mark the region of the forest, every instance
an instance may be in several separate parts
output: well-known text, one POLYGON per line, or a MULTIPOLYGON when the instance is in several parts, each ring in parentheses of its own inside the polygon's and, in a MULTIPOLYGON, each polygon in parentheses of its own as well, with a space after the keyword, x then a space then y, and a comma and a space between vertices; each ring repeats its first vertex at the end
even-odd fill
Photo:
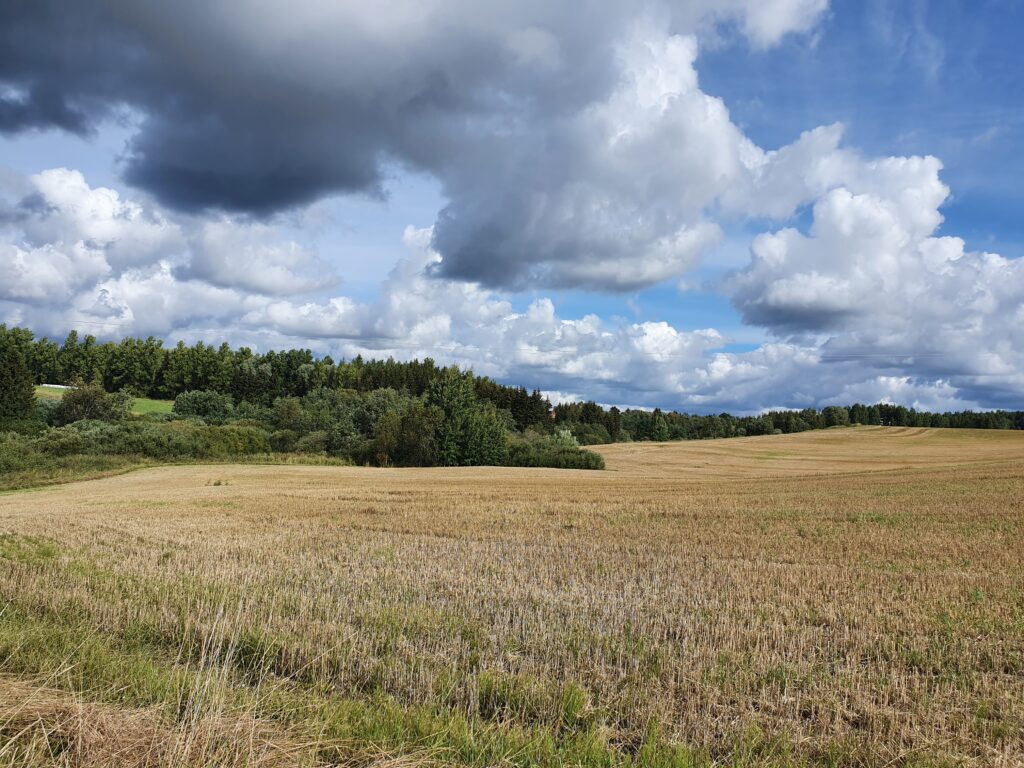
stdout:
POLYGON ((159 339, 126 338, 116 344, 71 332, 62 343, 36 337, 30 329, 0 327, 0 471, 11 472, 85 456, 139 457, 155 461, 229 458, 273 454, 317 456, 348 463, 385 466, 451 466, 496 465, 600 469, 604 460, 580 447, 615 442, 689 440, 790 433, 856 424, 871 425, 1000 429, 1024 429, 1024 412, 992 411, 931 413, 885 403, 770 411, 758 415, 690 414, 673 411, 607 408, 593 402, 551 404, 540 391, 505 384, 430 360, 335 360, 303 349, 258 353, 246 347, 177 344, 167 349, 159 339), (144 397, 174 402, 170 412, 132 415, 132 399, 144 397), (60 401, 35 398, 36 385, 57 385, 69 388, 60 401))

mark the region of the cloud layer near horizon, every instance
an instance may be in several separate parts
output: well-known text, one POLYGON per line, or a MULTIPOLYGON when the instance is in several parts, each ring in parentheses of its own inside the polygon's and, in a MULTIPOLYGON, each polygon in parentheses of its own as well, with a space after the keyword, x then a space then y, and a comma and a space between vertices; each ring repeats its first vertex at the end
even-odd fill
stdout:
POLYGON ((135 122, 123 173, 139 196, 92 186, 79 171, 59 168, 7 179, 0 211, 0 318, 56 335, 73 326, 107 336, 133 334, 278 346, 308 345, 322 353, 436 357, 474 366, 481 373, 609 403, 747 411, 768 407, 889 399, 930 408, 1018 405, 1024 386, 1024 272, 1019 261, 965 251, 963 240, 937 235, 948 191, 933 157, 866 158, 842 144, 842 126, 816 127, 777 151, 759 147, 733 122, 723 101, 702 91, 695 68, 701 43, 734 28, 755 48, 816 28, 828 6, 825 0, 574 4, 395 1, 384 10, 356 4, 247 2, 239 3, 129 4, 98 1, 61 9, 46 2, 13 4, 0 11, 0 132, 55 128, 85 135, 120 113, 135 122), (332 193, 380 194, 394 165, 435 176, 447 202, 432 226, 406 229, 407 254, 368 302, 340 294, 334 268, 287 234, 274 212, 301 208, 332 193), (728 339, 715 329, 678 329, 666 323, 559 317, 548 297, 516 312, 507 291, 550 289, 631 291, 673 280, 713 256, 727 229, 750 220, 769 222, 751 244, 749 263, 718 285, 747 323, 766 329, 775 340, 747 353, 721 352, 728 339))
MULTIPOLYGON (((307 345, 321 353, 398 357, 429 356, 475 367, 480 372, 566 394, 623 404, 734 410, 893 398, 927 407, 958 407, 1003 397, 989 382, 1011 380, 1006 394, 1012 398, 1019 366, 1020 263, 985 254, 964 254, 960 241, 904 232, 889 200, 839 188, 818 201, 810 236, 787 228, 756 239, 749 266, 731 277, 728 286, 742 311, 769 313, 763 322, 780 330, 780 340, 746 353, 720 352, 727 339, 715 329, 681 330, 663 322, 606 322, 596 316, 559 318, 550 299, 537 299, 521 312, 498 293, 471 282, 440 279, 431 274, 442 258, 431 246, 431 229, 408 228, 403 238, 409 255, 397 264, 374 300, 362 303, 340 295, 310 301, 307 287, 324 276, 305 272, 316 258, 265 225, 225 217, 198 221, 147 209, 109 189, 90 187, 79 172, 54 168, 27 179, 23 198, 3 208, 10 241, 0 255, 0 306, 7 307, 6 319, 58 336, 69 326, 110 338, 130 334, 252 344, 259 348, 307 345), (892 268, 906 271, 914 280, 887 281, 890 270, 884 263, 872 272, 879 237, 895 241, 887 249, 892 268), (841 254, 824 274, 820 261, 802 262, 819 238, 841 254), (785 339, 788 331, 813 332, 825 323, 834 329, 829 337, 785 339), (949 338, 957 341, 953 355, 943 352, 949 338), (877 219, 847 227, 857 216, 877 219), (913 299, 928 306, 929 323, 913 299), (864 347, 888 353, 863 357, 864 347), (123 258, 124 245, 131 244, 132 260, 123 258)), ((923 177, 934 182, 937 164, 923 177)), ((927 160, 904 161, 915 169, 927 160)))

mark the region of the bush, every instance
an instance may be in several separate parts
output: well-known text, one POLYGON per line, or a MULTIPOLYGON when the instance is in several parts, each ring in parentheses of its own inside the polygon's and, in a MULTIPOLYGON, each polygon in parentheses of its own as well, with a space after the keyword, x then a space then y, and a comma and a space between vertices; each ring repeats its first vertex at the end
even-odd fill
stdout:
POLYGON ((197 390, 184 392, 178 395, 174 403, 173 412, 179 416, 186 417, 200 418, 209 424, 222 424, 231 418, 235 410, 232 398, 228 395, 209 390, 197 390))
POLYGON ((1 429, 27 436, 37 436, 43 433, 52 425, 55 412, 59 405, 58 401, 40 398, 36 402, 28 415, 18 420, 9 420, 2 422, 1 429))
POLYGON ((378 420, 375 427, 372 448, 373 458, 378 465, 394 464, 400 466, 433 466, 438 462, 436 433, 443 415, 438 408, 425 405, 420 399, 414 399, 407 403, 403 412, 394 411, 383 414, 378 420))
POLYGON ((48 431, 34 441, 33 446, 37 451, 50 456, 66 456, 87 451, 88 446, 80 431, 72 428, 62 427, 48 431))
POLYGON ((300 436, 298 432, 290 429, 281 429, 274 432, 270 435, 270 446, 273 451, 284 452, 293 452, 297 450, 298 443, 300 436))
POLYGON ((264 406, 243 400, 234 408, 234 416, 236 420, 245 420, 251 422, 258 422, 262 424, 270 424, 273 420, 273 413, 271 409, 264 406))
POLYGON ((528 433, 521 436, 509 436, 506 462, 507 466, 600 470, 605 468, 603 456, 567 443, 564 437, 554 436, 542 436, 535 433, 528 433))
POLYGON ((39 463, 38 454, 34 451, 28 438, 13 432, 0 433, 0 475, 31 469, 39 463))
POLYGON ((605 444, 613 442, 612 438, 606 427, 602 424, 592 423, 584 423, 580 424, 572 424, 571 431, 579 445, 590 445, 605 444))
MULTIPOLYGON (((450 368, 442 385, 419 397, 391 389, 379 389, 366 394, 350 390, 317 389, 303 397, 279 397, 269 407, 242 402, 235 407, 229 396, 215 391, 195 390, 178 395, 172 413, 126 419, 131 400, 124 394, 109 395, 97 385, 82 386, 65 394, 65 401, 51 412, 48 405, 35 410, 32 427, 21 430, 28 442, 9 442, 7 462, 19 466, 32 459, 53 465, 105 456, 125 462, 135 457, 157 460, 222 459, 269 452, 325 454, 348 459, 357 464, 432 466, 440 464, 529 466, 596 469, 604 467, 600 456, 581 450, 571 430, 563 428, 550 435, 539 428, 521 436, 514 434, 511 414, 488 401, 476 401, 469 377, 450 368)), ((605 429, 587 429, 603 439, 605 429)))
POLYGON ((579 446, 579 442, 570 430, 565 428, 559 428, 550 437, 550 441, 552 446, 565 449, 576 448, 579 446))
POLYGON ((138 454, 156 459, 211 458, 224 458, 270 452, 269 436, 264 430, 234 425, 222 426, 205 426, 181 422, 147 425, 131 424, 120 433, 117 453, 138 454))
POLYGON ((345 424, 352 433, 357 432, 355 421, 355 412, 361 408, 361 396, 353 390, 337 390, 318 388, 306 395, 302 400, 302 426, 299 431, 304 433, 329 430, 339 423, 345 424))
POLYGON ((41 398, 36 401, 35 407, 33 411, 32 418, 36 422, 47 425, 53 425, 56 417, 56 413, 59 408, 60 404, 59 400, 45 398, 41 398))
POLYGON ((279 430, 288 430, 297 431, 301 429, 303 413, 301 398, 293 397, 276 398, 273 404, 273 418, 275 427, 279 430))
POLYGON ((270 438, 264 430, 234 425, 220 426, 208 426, 184 421, 170 422, 147 422, 139 420, 118 424, 95 421, 79 421, 70 425, 50 430, 34 441, 33 446, 40 453, 52 456, 66 456, 74 454, 111 455, 132 455, 163 460, 221 458, 270 452, 270 438))
POLYGON ((327 448, 329 437, 329 433, 321 430, 309 433, 298 439, 296 447, 299 452, 322 454, 327 452, 327 448))
POLYGON ((447 466, 470 465, 499 465, 505 462, 507 448, 505 442, 506 433, 512 426, 512 418, 508 411, 500 411, 489 401, 477 402, 472 372, 462 372, 455 366, 444 369, 432 382, 426 393, 426 405, 436 409, 440 416, 436 428, 436 452, 438 463, 447 466))
POLYGON ((127 418, 130 414, 132 406, 132 398, 126 392, 108 393, 98 383, 79 386, 66 392, 53 414, 53 423, 59 426, 85 420, 119 421, 127 418))
POLYGON ((463 451, 461 461, 462 465, 503 465, 507 459, 507 442, 506 437, 510 424, 505 412, 498 411, 491 403, 487 402, 470 409, 465 418, 465 425, 463 451))

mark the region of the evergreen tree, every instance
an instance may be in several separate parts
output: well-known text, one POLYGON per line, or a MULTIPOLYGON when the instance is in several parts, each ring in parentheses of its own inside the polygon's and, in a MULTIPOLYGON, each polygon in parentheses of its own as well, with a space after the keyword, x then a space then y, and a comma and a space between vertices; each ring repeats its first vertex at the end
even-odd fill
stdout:
POLYGON ((0 421, 17 420, 30 416, 34 403, 34 388, 33 379, 22 351, 4 327, 0 325, 0 421))

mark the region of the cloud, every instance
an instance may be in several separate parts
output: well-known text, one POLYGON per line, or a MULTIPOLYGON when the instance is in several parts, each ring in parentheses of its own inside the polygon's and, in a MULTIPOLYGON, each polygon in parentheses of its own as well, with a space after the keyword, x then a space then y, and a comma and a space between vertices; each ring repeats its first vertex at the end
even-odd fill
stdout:
POLYGON ((988 253, 966 252, 964 240, 935 233, 942 222, 940 207, 950 192, 939 180, 940 163, 933 157, 869 160, 852 165, 846 183, 823 194, 813 205, 813 222, 806 234, 791 227, 760 235, 753 241, 750 264, 727 280, 726 287, 746 322, 763 326, 782 338, 819 338, 824 359, 876 370, 887 380, 909 375, 924 381, 944 381, 970 401, 1012 403, 1007 391, 1024 368, 1024 339, 1018 323, 1024 309, 1024 262, 988 253))
POLYGON ((165 337, 168 329, 195 326, 211 329, 231 325, 260 299, 229 289, 221 288, 197 281, 184 281, 176 279, 168 263, 159 263, 149 268, 133 270, 99 283, 90 291, 81 293, 69 307, 67 324, 71 327, 81 327, 108 338, 120 338, 126 335, 165 337))
POLYGON ((221 287, 235 287, 271 295, 286 295, 312 292, 335 286, 341 281, 333 269, 318 259, 310 251, 294 241, 283 238, 275 227, 255 222, 236 221, 226 217, 202 223, 190 239, 190 260, 178 273, 185 279, 199 279, 221 287))
POLYGON ((65 301, 73 296, 76 290, 91 285, 110 271, 102 252, 88 248, 79 242, 67 248, 49 244, 26 250, 12 244, 0 244, 0 299, 23 302, 50 304, 65 301))
POLYGON ((741 5, 742 28, 749 38, 758 46, 764 48, 777 44, 785 35, 796 32, 808 32, 814 28, 828 7, 828 0, 745 0, 741 5))
POLYGON ((442 178, 444 191, 451 201, 441 213, 434 231, 434 245, 445 258, 439 274, 504 287, 546 286, 630 290, 654 284, 684 272, 721 237, 719 227, 705 218, 705 209, 744 173, 744 155, 755 150, 730 120, 724 103, 699 91, 694 63, 698 48, 694 37, 666 36, 647 24, 640 24, 616 51, 622 80, 608 98, 554 124, 524 125, 518 135, 478 136, 476 151, 462 155, 442 178))
POLYGON ((130 270, 167 261, 182 280, 201 280, 214 286, 274 295, 306 293, 336 286, 340 280, 333 270, 303 246, 283 236, 280 227, 226 216, 209 219, 178 217, 159 208, 123 198, 115 189, 89 186, 81 172, 57 167, 26 178, 11 177, 4 186, 20 197, 0 201, 0 223, 5 224, 15 245, 6 246, 8 255, 0 266, 8 278, 7 290, 0 289, 0 295, 37 300, 45 297, 66 296, 73 290, 108 274, 116 276, 130 270))
POLYGON ((747 321, 763 325, 781 338, 744 353, 726 352, 727 336, 714 328, 687 330, 662 321, 609 321, 594 315, 562 317, 550 297, 538 296, 519 310, 501 293, 475 282, 436 277, 444 258, 435 250, 433 229, 408 227, 403 237, 407 251, 373 297, 364 301, 333 293, 302 271, 317 263, 314 255, 295 247, 278 226, 222 218, 196 222, 89 186, 74 172, 47 172, 5 184, 33 203, 8 205, 10 241, 0 246, 0 321, 20 323, 59 338, 71 327, 109 339, 132 335, 252 345, 259 349, 305 346, 336 357, 429 357, 470 367, 502 380, 611 403, 708 411, 754 412, 768 407, 795 407, 887 399, 927 408, 1015 406, 1024 387, 1024 284, 1021 263, 992 254, 968 253, 957 238, 935 236, 945 189, 938 180, 939 164, 929 157, 849 161, 846 185, 831 188, 817 199, 808 233, 790 227, 756 237, 748 266, 732 276, 726 286, 747 321), (113 264, 107 255, 124 227, 158 221, 184 249, 146 249, 148 263, 113 264))
POLYGON ((103 252, 105 258, 115 269, 149 263, 158 258, 171 255, 182 247, 181 229, 159 212, 146 211, 138 202, 123 200, 117 191, 104 187, 90 188, 80 172, 62 167, 44 171, 28 179, 34 191, 21 200, 8 218, 19 225, 26 240, 36 245, 56 242, 69 244, 80 243, 87 248, 103 252))
POLYGON ((55 127, 83 135, 104 120, 130 110, 137 126, 124 159, 125 179, 173 209, 266 215, 342 192, 384 196, 387 171, 396 164, 435 175, 449 201, 434 227, 444 275, 509 288, 537 285, 631 291, 680 274, 718 239, 718 231, 702 210, 737 179, 746 155, 755 153, 719 101, 700 91, 693 66, 699 38, 723 24, 736 26, 755 47, 776 45, 786 34, 811 31, 824 15, 827 0, 585 0, 581 3, 397 0, 384 9, 372 4, 258 0, 132 4, 93 0, 70 4, 43 0, 4 5, 0 21, 0 132, 55 127))

